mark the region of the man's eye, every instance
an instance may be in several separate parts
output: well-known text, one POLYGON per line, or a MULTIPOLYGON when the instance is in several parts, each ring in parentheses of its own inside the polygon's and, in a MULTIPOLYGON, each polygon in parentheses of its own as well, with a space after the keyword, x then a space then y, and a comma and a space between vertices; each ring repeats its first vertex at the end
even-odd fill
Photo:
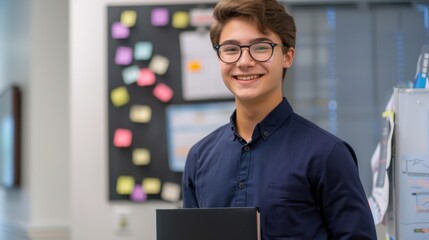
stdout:
POLYGON ((266 51, 271 49, 272 48, 268 45, 256 45, 258 46, 254 46, 253 50, 257 52, 261 52, 266 51))
POLYGON ((235 53, 239 52, 239 48, 235 47, 228 47, 224 48, 223 52, 228 53, 235 53))

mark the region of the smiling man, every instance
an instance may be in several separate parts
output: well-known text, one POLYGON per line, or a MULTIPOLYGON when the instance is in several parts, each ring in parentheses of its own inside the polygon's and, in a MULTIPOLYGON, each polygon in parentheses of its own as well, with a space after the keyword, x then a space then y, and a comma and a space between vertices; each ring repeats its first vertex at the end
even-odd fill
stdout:
POLYGON ((211 29, 211 40, 219 59, 220 69, 224 83, 235 97, 236 109, 232 115, 229 123, 219 128, 194 145, 189 153, 183 176, 183 199, 185 208, 240 207, 258 207, 261 214, 261 232, 263 240, 298 239, 376 239, 375 228, 363 188, 358 175, 357 161, 353 150, 348 144, 295 113, 283 94, 282 87, 287 68, 291 67, 295 54, 295 41, 296 31, 294 20, 276 0, 220 0, 214 10, 215 22, 211 29))

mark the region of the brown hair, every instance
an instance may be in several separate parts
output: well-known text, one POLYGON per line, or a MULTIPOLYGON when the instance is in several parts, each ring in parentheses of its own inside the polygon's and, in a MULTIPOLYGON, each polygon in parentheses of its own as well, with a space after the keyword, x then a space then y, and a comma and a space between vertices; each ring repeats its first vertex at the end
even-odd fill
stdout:
POLYGON ((213 16, 215 21, 210 30, 210 37, 213 45, 218 45, 221 33, 224 26, 230 19, 237 17, 244 17, 255 23, 261 33, 265 33, 270 30, 278 35, 283 43, 288 47, 295 47, 296 32, 296 28, 293 17, 288 14, 283 6, 276 0, 220 0, 214 8, 213 16))

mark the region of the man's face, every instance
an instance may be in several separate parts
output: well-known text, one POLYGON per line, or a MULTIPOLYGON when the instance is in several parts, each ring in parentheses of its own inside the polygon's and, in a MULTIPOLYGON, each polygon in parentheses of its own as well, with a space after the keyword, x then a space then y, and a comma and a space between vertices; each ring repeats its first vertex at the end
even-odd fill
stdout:
POLYGON ((239 60, 234 63, 225 63, 219 60, 221 73, 225 84, 230 91, 235 95, 237 101, 246 102, 262 101, 264 102, 271 99, 277 100, 282 98, 282 79, 283 69, 291 66, 294 54, 294 50, 290 49, 287 53, 283 53, 279 36, 269 30, 267 34, 260 33, 256 25, 244 18, 235 18, 228 21, 225 25, 220 36, 219 44, 231 43, 241 45, 249 45, 256 42, 267 42, 280 44, 274 48, 272 57, 267 62, 259 62, 253 59, 249 53, 249 48, 242 48, 242 54, 239 60))

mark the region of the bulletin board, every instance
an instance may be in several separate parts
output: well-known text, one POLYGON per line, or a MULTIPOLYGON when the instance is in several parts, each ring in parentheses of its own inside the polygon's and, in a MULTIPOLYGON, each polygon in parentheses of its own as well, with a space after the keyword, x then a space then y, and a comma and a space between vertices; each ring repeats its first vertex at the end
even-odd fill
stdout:
MULTIPOLYGON (((213 4, 191 5, 176 5, 109 6, 107 6, 108 69, 108 176, 109 200, 130 200, 136 202, 144 202, 148 200, 157 199, 173 202, 180 201, 182 170, 171 167, 171 140, 169 135, 177 124, 172 124, 173 117, 167 118, 172 114, 181 115, 183 105, 201 120, 199 110, 207 111, 204 104, 213 104, 220 103, 219 107, 210 105, 209 109, 230 115, 234 109, 229 104, 233 98, 223 84, 218 69, 217 59, 208 37, 208 31, 213 4)), ((192 124, 193 119, 188 117, 187 124, 192 124)), ((223 125, 230 120, 224 119, 223 125)))

